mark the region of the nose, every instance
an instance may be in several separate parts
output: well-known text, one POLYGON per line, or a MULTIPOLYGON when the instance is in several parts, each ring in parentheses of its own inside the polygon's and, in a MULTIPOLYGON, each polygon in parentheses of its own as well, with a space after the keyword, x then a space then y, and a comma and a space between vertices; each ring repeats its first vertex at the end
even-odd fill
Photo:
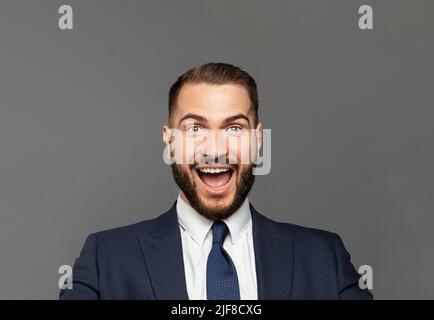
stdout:
POLYGON ((226 138, 222 131, 223 130, 215 130, 207 132, 206 140, 200 151, 201 161, 199 162, 206 163, 214 163, 227 164, 227 155, 228 151, 226 138))

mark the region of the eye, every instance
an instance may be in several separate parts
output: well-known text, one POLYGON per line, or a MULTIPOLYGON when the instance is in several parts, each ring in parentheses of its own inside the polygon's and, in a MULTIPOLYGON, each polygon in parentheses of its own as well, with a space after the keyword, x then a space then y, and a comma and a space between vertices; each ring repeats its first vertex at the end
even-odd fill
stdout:
POLYGON ((229 134, 237 134, 241 132, 243 128, 242 127, 233 125, 234 126, 231 126, 226 129, 229 134))
POLYGON ((186 131, 187 133, 193 135, 197 134, 202 132, 203 130, 200 126, 196 125, 192 125, 188 127, 187 126, 186 131))

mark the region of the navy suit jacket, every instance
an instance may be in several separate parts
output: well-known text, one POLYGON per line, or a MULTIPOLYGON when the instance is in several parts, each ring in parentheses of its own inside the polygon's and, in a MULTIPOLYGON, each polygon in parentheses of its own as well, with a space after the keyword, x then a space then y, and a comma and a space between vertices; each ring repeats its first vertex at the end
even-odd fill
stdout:
MULTIPOLYGON (((73 289, 60 290, 60 299, 188 299, 184 269, 181 238, 175 203, 171 209, 157 218, 131 225, 89 235, 79 256, 76 260, 73 269, 73 289)), ((258 213, 251 204, 251 209, 258 293, 258 299, 373 299, 370 292, 359 288, 358 283, 359 275, 350 261, 350 256, 338 235, 334 233, 273 221, 258 213)))

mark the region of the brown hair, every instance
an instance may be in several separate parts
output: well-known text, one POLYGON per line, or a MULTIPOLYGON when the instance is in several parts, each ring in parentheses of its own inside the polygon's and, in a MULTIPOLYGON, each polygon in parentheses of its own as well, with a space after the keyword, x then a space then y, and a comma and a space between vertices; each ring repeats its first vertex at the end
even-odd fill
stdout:
POLYGON ((254 124, 256 125, 258 121, 258 101, 257 86, 255 80, 245 71, 233 65, 225 63, 209 63, 193 68, 181 75, 171 87, 169 93, 169 119, 176 103, 177 97, 183 85, 189 83, 197 83, 224 84, 231 83, 240 85, 246 89, 248 93, 254 113, 254 124))

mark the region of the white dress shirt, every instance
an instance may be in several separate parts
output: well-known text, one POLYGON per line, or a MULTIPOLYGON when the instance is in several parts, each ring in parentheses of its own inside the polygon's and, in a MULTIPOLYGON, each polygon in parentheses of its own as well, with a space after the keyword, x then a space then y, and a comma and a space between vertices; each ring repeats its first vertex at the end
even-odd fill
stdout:
MULTIPOLYGON (((206 279, 207 259, 212 246, 212 232, 211 228, 214 221, 208 219, 202 216, 185 201, 179 194, 176 206, 181 233, 183 255, 187 292, 190 300, 207 300, 206 279)), ((257 286, 255 260, 253 242, 251 213, 247 197, 241 207, 228 218, 223 220, 228 227, 229 232, 224 242, 223 247, 230 256, 236 268, 240 292, 240 298, 243 300, 257 300, 257 286)))

